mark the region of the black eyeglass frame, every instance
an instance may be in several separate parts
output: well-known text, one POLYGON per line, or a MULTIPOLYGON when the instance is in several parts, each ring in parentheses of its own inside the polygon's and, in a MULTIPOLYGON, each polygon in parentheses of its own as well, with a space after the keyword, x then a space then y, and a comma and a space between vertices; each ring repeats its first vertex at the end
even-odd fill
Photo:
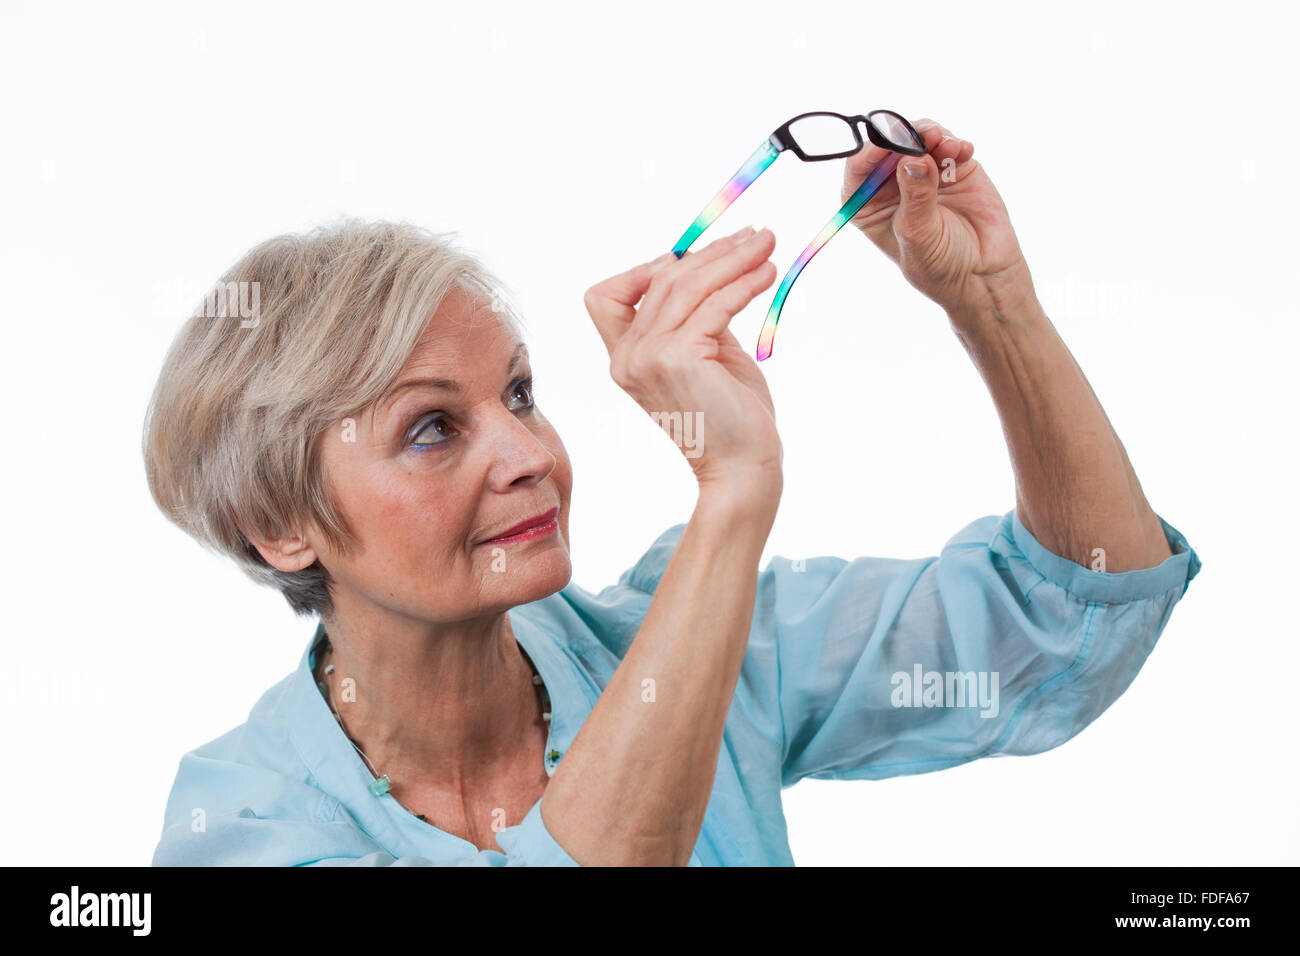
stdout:
POLYGON ((787 120, 767 137, 697 216, 672 248, 673 254, 680 259, 700 235, 785 151, 793 152, 802 162, 814 162, 849 157, 865 146, 857 124, 865 123, 869 142, 886 151, 886 156, 878 163, 794 263, 778 287, 760 333, 756 357, 760 362, 771 356, 774 335, 784 302, 795 280, 817 251, 870 200, 895 171, 902 156, 922 156, 928 152, 923 137, 907 119, 895 111, 880 109, 864 115, 850 116, 832 111, 810 111, 787 120), (796 122, 814 116, 831 117, 847 124, 852 133, 855 145, 853 149, 824 154, 808 154, 802 148, 790 129, 796 122), (885 114, 897 122, 911 145, 893 141, 876 128, 872 118, 885 114))
POLYGON ((848 157, 860 151, 864 145, 858 123, 866 125, 868 139, 873 145, 890 151, 916 156, 923 155, 927 152, 924 148, 910 147, 889 141, 876 128, 871 118, 882 113, 896 118, 910 131, 914 129, 904 117, 891 110, 879 109, 864 115, 850 116, 831 111, 812 111, 795 116, 780 126, 769 137, 780 150, 789 149, 802 161, 809 162, 829 160, 848 157), (831 116, 844 121, 853 132, 855 143, 853 148, 837 153, 821 155, 810 155, 804 152, 790 131, 792 124, 804 119, 817 116, 831 116))

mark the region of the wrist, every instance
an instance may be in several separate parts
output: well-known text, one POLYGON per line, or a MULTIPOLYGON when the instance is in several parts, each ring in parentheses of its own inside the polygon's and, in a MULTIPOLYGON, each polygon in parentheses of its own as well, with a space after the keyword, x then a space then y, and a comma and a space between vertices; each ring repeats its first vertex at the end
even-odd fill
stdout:
POLYGON ((758 521, 769 527, 774 520, 783 488, 783 473, 779 470, 756 469, 743 471, 731 471, 701 479, 698 485, 697 509, 734 521, 758 521))
POLYGON ((961 303, 946 310, 951 324, 958 333, 978 331, 981 326, 989 325, 998 327, 1017 324, 1028 324, 1046 320, 1046 316, 1038 300, 1027 265, 1022 258, 1013 265, 996 273, 979 277, 975 289, 961 303))

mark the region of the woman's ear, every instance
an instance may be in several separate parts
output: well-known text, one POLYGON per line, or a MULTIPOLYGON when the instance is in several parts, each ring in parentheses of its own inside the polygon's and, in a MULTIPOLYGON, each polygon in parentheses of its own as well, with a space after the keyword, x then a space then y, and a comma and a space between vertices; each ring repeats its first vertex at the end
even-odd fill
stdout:
POLYGON ((315 562, 318 557, 314 548, 299 534, 277 539, 265 539, 252 536, 247 533, 242 525, 238 525, 244 537, 261 555, 271 566, 281 571, 290 573, 302 570, 315 562))

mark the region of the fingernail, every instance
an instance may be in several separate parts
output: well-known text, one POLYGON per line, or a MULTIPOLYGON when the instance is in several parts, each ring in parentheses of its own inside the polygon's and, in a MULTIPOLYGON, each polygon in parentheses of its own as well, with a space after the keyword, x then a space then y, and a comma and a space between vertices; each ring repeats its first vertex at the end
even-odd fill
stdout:
POLYGON ((675 252, 670 251, 654 259, 651 264, 654 265, 664 264, 676 258, 675 252))
POLYGON ((913 123, 914 128, 921 130, 932 128, 936 125, 932 120, 923 118, 913 123))
POLYGON ((909 178, 916 180, 920 180, 925 178, 927 173, 927 167, 923 162, 904 162, 903 167, 909 178))
POLYGON ((748 237, 748 235, 754 232, 753 226, 746 226, 733 234, 730 238, 737 239, 744 239, 748 237))

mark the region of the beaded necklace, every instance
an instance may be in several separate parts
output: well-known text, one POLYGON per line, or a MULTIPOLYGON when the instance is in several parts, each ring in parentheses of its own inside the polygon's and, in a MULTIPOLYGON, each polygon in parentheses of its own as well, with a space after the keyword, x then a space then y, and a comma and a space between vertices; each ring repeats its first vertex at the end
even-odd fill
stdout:
MULTIPOLYGON (((378 798, 391 790, 392 781, 388 774, 380 773, 368 756, 359 747, 348 732, 340 714, 334 706, 328 683, 318 677, 316 681, 317 686, 340 726, 345 736, 365 762, 375 779, 369 786, 370 792, 378 798)), ((541 699, 543 720, 549 724, 551 720, 551 703, 547 689, 530 657, 525 653, 525 658, 528 662, 533 673, 532 678, 533 683, 539 690, 541 699)), ((332 646, 326 634, 318 645, 321 650, 317 663, 326 655, 332 653, 332 646)), ((330 663, 324 667, 324 676, 333 675, 334 665, 330 663)), ((416 813, 416 818, 427 824, 433 825, 424 813, 416 813)), ((558 752, 552 751, 547 757, 551 763, 559 757, 558 752)))

